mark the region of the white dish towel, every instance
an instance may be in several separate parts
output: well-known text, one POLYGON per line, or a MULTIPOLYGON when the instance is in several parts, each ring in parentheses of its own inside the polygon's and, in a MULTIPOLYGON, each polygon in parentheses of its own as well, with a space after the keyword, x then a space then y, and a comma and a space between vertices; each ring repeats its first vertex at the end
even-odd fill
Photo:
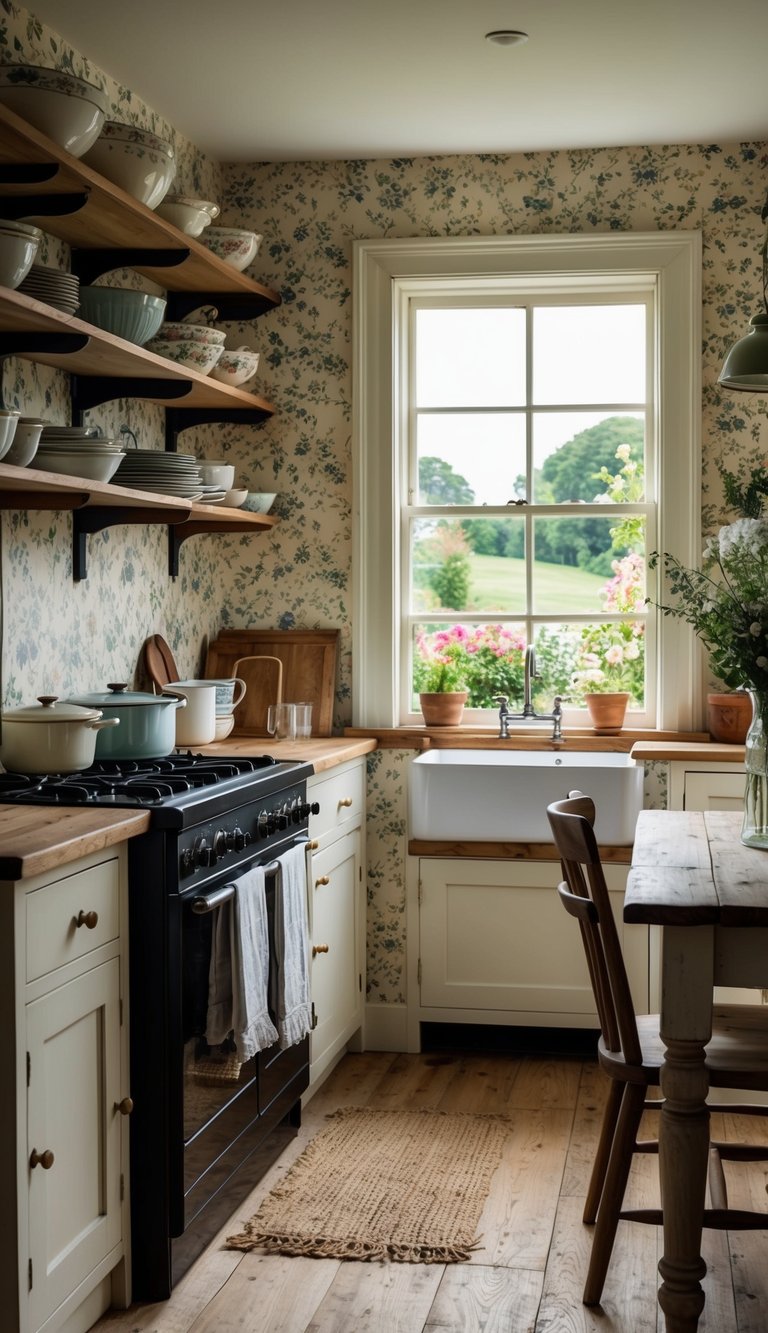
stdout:
POLYGON ((268 1012, 269 946, 264 869, 255 866, 234 881, 234 897, 219 908, 214 919, 210 971, 206 1038, 209 1045, 219 1045, 233 1031, 238 1057, 244 1062, 276 1041, 278 1034, 268 1012))
POLYGON ((273 997, 273 1007, 276 1014, 280 1047, 284 1049, 300 1041, 311 1029, 310 954, 307 902, 307 853, 304 845, 300 844, 283 853, 278 859, 279 868, 275 904, 275 941, 276 967, 274 975, 275 993, 273 997))

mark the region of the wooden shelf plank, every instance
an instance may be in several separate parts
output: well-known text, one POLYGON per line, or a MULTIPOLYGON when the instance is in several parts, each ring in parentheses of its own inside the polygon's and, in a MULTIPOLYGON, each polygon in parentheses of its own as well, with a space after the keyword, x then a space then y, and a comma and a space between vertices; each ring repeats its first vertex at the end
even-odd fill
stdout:
POLYGON ((0 104, 0 163, 9 166, 24 166, 28 164, 55 163, 59 169, 51 180, 37 184, 0 182, 0 215, 3 197, 62 194, 86 191, 89 196, 83 208, 69 215, 25 214, 26 219, 76 248, 188 249, 189 255, 181 265, 167 268, 134 267, 171 291, 228 292, 252 297, 265 309, 281 304, 280 294, 240 272, 217 257, 198 240, 180 233, 176 228, 63 149, 8 108, 0 104))
POLYGON ((150 391, 142 393, 143 399, 172 407, 239 409, 247 408, 269 415, 274 414, 275 407, 260 395, 224 385, 198 372, 162 358, 136 344, 128 342, 15 290, 0 287, 0 332, 19 335, 19 346, 23 349, 23 334, 74 333, 87 335, 89 342, 80 352, 20 350, 18 355, 73 374, 103 378, 172 381, 189 388, 181 397, 164 395, 160 383, 156 395, 150 391))

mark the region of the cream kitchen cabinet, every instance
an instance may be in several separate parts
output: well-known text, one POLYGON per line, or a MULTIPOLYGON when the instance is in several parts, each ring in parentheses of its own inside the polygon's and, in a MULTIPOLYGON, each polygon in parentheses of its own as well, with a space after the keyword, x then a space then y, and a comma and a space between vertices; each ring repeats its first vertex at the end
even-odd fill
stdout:
POLYGON ((128 1215, 128 1115, 127 904, 124 844, 40 876, 0 886, 3 961, 0 997, 4 1031, 11 1037, 4 1054, 15 1070, 15 1095, 3 1100, 0 1208, 4 1241, 0 1266, 3 1329, 11 1333, 84 1333, 110 1304, 127 1304, 129 1294, 128 1215))
POLYGON ((308 799, 319 806, 318 813, 310 815, 309 830, 312 847, 309 881, 309 914, 312 955, 312 979, 313 1029, 310 1041, 310 1091, 328 1074, 354 1040, 361 1041, 364 1006, 365 896, 363 877, 366 773, 364 757, 315 776, 308 784, 308 799))
MULTIPOLYGON (((564 912, 555 889, 561 878, 559 861, 498 859, 422 858, 419 864, 419 954, 418 973, 420 1021, 480 1023, 562 1027, 597 1027, 598 1023, 577 923, 564 912)), ((605 872, 638 1013, 648 1011, 648 976, 647 927, 625 926, 621 917, 628 866, 607 864, 605 872)))

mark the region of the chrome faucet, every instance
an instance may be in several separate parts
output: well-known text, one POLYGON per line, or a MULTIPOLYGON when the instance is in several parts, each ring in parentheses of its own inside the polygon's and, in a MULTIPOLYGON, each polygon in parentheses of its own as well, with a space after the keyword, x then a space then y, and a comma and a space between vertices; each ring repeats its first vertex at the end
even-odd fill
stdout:
POLYGON ((532 702, 532 681, 538 677, 536 666, 536 659, 535 650, 532 644, 526 647, 524 662, 524 687, 523 718, 530 718, 535 716, 535 711, 532 702))
POLYGON ((562 695, 555 695, 553 709, 550 714, 537 713, 532 701, 532 681, 538 678, 534 645, 528 645, 525 651, 524 666, 524 695, 522 712, 514 713, 509 710, 507 696, 501 695, 494 696, 494 700, 499 706, 499 739, 509 739, 509 721, 552 721, 553 725, 551 741, 561 743, 564 739, 562 733, 562 695))

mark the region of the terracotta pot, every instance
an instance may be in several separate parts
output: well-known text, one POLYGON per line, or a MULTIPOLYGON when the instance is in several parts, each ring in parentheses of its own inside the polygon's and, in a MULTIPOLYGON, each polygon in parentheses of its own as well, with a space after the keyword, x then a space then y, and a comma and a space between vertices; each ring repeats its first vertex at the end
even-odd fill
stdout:
POLYGON ((585 703, 592 722, 594 731, 599 734, 618 734, 622 728, 630 696, 628 692, 585 694, 585 703))
POLYGON ((709 693, 707 697, 707 726, 712 739, 719 742, 744 745, 752 716, 752 705, 749 693, 745 690, 721 693, 709 693))
POLYGON ((462 718, 464 706, 468 697, 468 692, 423 693, 419 694, 420 704, 426 725, 438 727, 459 725, 462 718))

